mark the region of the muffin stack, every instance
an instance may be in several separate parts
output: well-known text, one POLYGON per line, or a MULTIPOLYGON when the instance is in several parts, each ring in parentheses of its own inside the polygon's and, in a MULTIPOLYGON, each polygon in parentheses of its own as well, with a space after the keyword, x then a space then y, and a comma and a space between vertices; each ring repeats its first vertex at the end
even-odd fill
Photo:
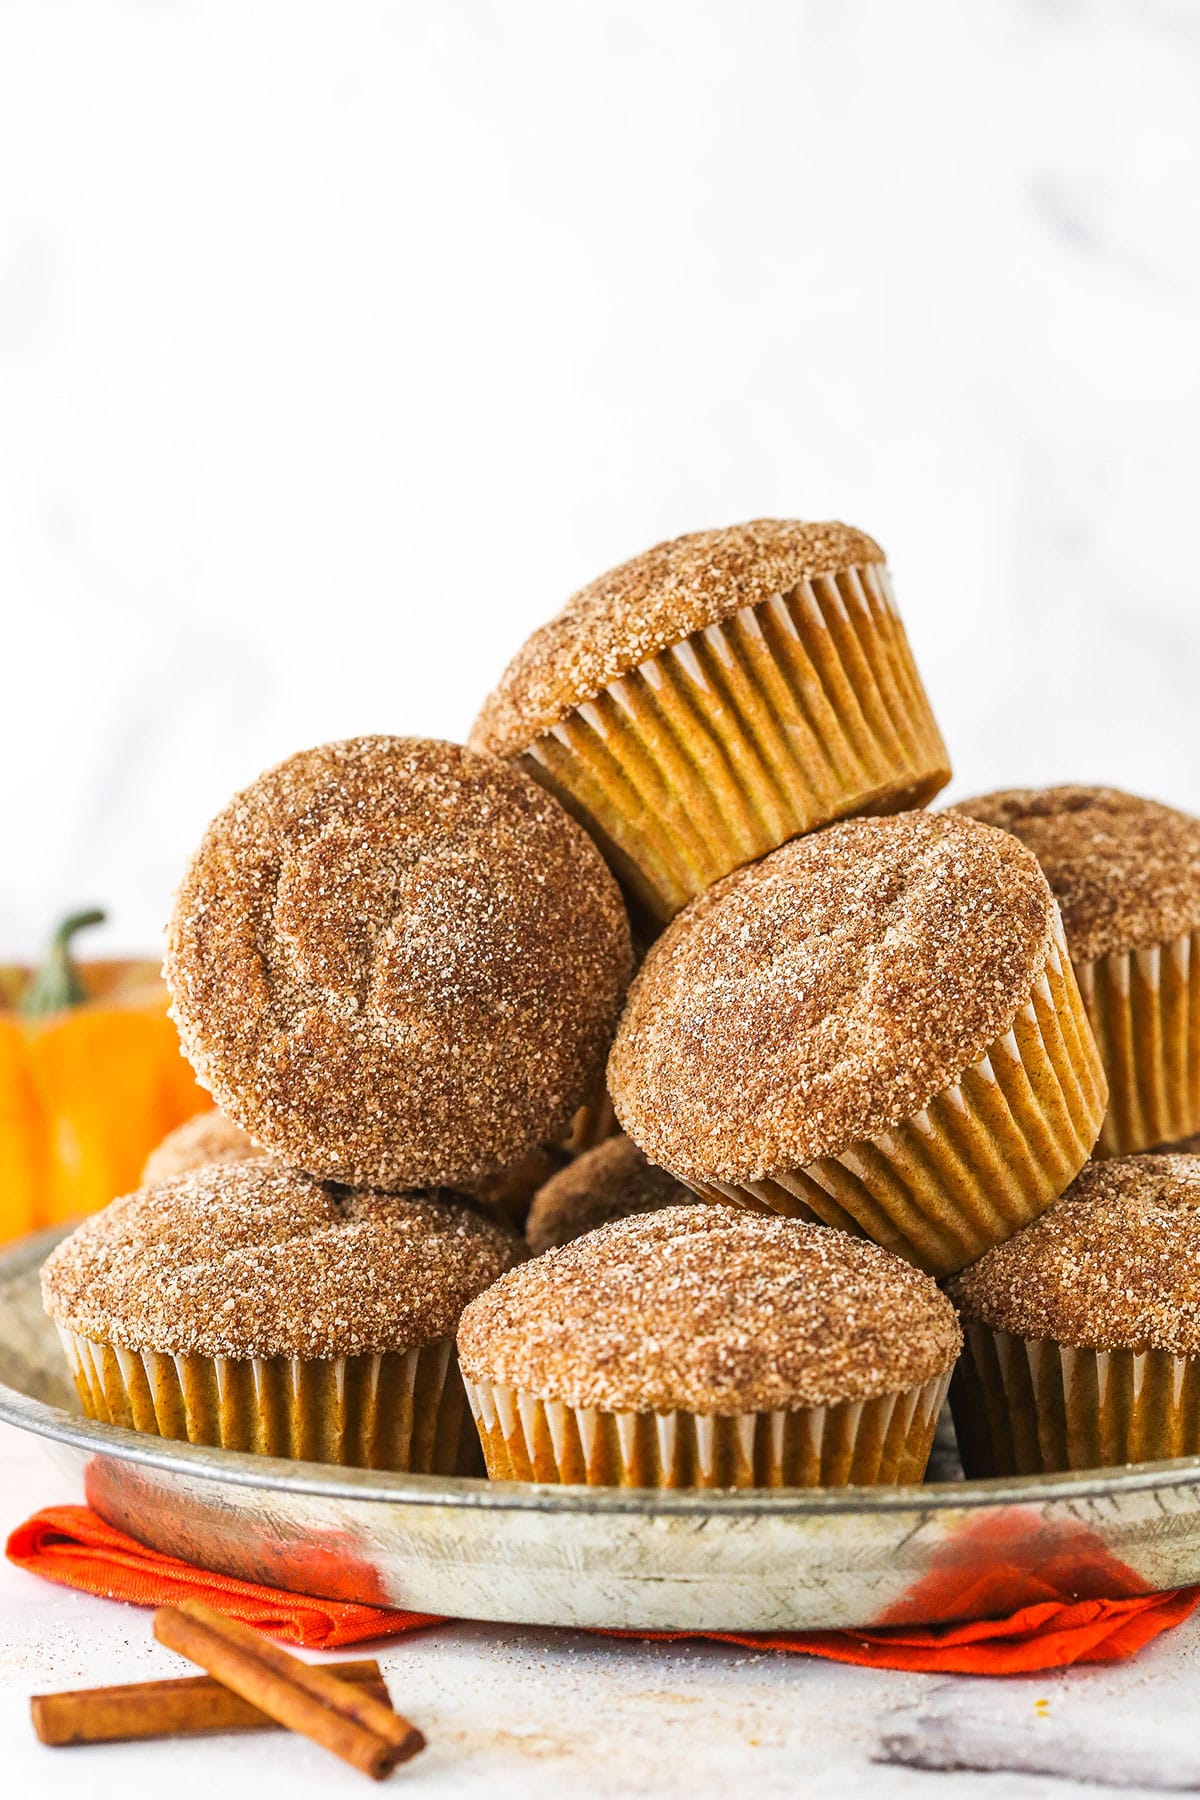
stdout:
POLYGON ((1189 1243, 1200 1165, 1185 1155, 1096 1163, 1200 1131, 1200 821, 1103 789, 995 794, 936 815, 923 811, 951 773, 875 543, 846 525, 763 521, 661 545, 584 589, 519 652, 481 712, 468 747, 374 737, 310 750, 262 776, 212 823, 177 895, 166 966, 183 1046, 221 1111, 152 1157, 144 1188, 90 1221, 51 1256, 42 1283, 88 1411, 111 1422, 246 1450, 441 1472, 469 1470, 481 1449, 492 1478, 660 1486, 832 1485, 919 1480, 967 1327, 951 1397, 969 1470, 991 1472, 1200 1450, 1200 1417, 1191 1405, 1200 1259, 1189 1243), (1125 1246, 1123 1304, 1109 1305, 1084 1251, 1090 1243, 1125 1246), (526 1229, 531 1262, 512 1228, 538 1182, 526 1229), (1179 1254, 1149 1254, 1165 1230, 1179 1254))

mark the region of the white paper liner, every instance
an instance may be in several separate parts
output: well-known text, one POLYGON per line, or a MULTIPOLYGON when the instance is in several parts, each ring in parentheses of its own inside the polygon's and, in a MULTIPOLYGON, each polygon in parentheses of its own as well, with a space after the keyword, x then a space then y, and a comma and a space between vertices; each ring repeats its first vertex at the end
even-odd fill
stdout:
POLYGON ((59 1333, 83 1408, 90 1418, 155 1435, 267 1455, 363 1467, 447 1474, 475 1472, 479 1467, 452 1338, 389 1354, 323 1360, 291 1358, 233 1359, 134 1351, 85 1339, 59 1325, 59 1333))
POLYGON ((926 803, 950 779, 947 754, 911 655, 884 567, 871 563, 808 582, 686 638, 615 681, 535 740, 520 762, 588 828, 635 902, 663 922, 716 880, 806 831, 848 815, 896 811, 926 803))
POLYGON ((1105 1157, 1131 1154, 1189 1137, 1200 1130, 1200 931, 1160 943, 1075 964, 1080 989, 1100 1050, 1109 1082, 1109 1103, 1096 1154, 1105 1157))
POLYGON ((703 1195, 826 1223, 870 1238, 938 1277, 954 1273, 1029 1223, 1063 1192, 1089 1157, 1105 1110, 1106 1088, 1098 1051, 1084 1010, 1056 912, 1054 940, 1043 972, 1012 1026, 962 1077, 906 1122, 794 1171, 747 1184, 689 1181, 703 1195))
POLYGON ((1063 1346, 1049 1340, 1028 1340, 964 1319, 965 1348, 951 1385, 951 1406, 965 1473, 969 1478, 1109 1467, 1200 1453, 1200 1359, 1156 1351, 1101 1351, 1063 1346))
POLYGON ((822 1407, 715 1416, 685 1412, 610 1412, 541 1399, 505 1385, 464 1378, 490 1478, 599 1486, 681 1488, 795 1487, 896 1484, 921 1481, 949 1381, 949 1372, 904 1393, 822 1407))

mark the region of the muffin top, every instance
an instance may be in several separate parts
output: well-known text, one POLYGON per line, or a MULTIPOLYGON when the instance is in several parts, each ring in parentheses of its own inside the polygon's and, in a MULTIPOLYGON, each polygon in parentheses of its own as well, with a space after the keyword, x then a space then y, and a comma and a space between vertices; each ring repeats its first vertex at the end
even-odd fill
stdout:
POLYGON ((526 1241, 535 1255, 567 1243, 615 1219, 696 1202, 698 1198, 665 1171, 650 1164, 629 1137, 616 1136, 583 1153, 549 1179, 535 1195, 526 1224, 526 1241))
POLYGON ((953 1308, 929 1278, 877 1246, 825 1227, 719 1206, 697 1205, 621 1219, 509 1272, 464 1312, 458 1336, 460 1361, 467 1376, 515 1387, 538 1397, 609 1410, 687 1410, 705 1415, 798 1408, 902 1392, 950 1369, 962 1343, 953 1308))
POLYGON ((142 1171, 141 1186, 148 1186, 213 1162, 238 1162, 261 1156, 261 1152, 245 1132, 215 1108, 193 1116, 170 1132, 149 1155, 142 1171))
POLYGON ((965 1317, 1020 1337, 1100 1350, 1160 1350, 1185 1357, 1200 1354, 1200 1157, 1176 1154, 1135 1156, 1089 1163, 1064 1195, 1031 1225, 992 1250, 953 1280, 948 1289, 965 1317))
POLYGON ((272 1154, 320 1176, 386 1189, 469 1184, 566 1131, 576 1109, 597 1087, 631 967, 629 924, 617 886, 589 838, 551 796, 518 771, 449 743, 368 736, 303 752, 261 776, 214 819, 181 884, 169 933, 166 974, 184 1049, 220 1107, 272 1154))
POLYGON ((43 1303, 51 1318, 82 1337, 135 1350, 236 1358, 286 1356, 325 1358, 390 1352, 427 1343, 453 1333, 464 1305, 522 1257, 517 1235, 461 1201, 437 1195, 389 1195, 340 1187, 264 1160, 209 1166, 119 1199, 85 1222, 55 1250, 42 1268, 43 1303))
POLYGON ((619 1120, 651 1160, 690 1180, 747 1182, 790 1170, 889 1128, 923 1108, 1008 1030, 1054 950, 1058 913, 1035 857, 1014 838, 965 818, 914 812, 888 818, 847 821, 793 842, 711 888, 676 918, 652 948, 631 990, 609 1063, 609 1086, 619 1120))
POLYGON ((765 519, 723 529, 692 533, 657 545, 602 576, 573 596, 553 619, 536 631, 518 652, 481 710, 469 740, 473 747, 506 757, 517 756, 575 707, 634 668, 690 635, 815 577, 885 560, 879 546, 862 532, 838 522, 811 523, 765 519))
POLYGON ((1066 785, 1046 788, 1006 790, 962 801, 952 809, 1014 833, 1037 855, 1061 907, 1067 940, 1073 956, 1083 961, 1160 943, 1200 928, 1200 819, 1160 804, 1110 788, 1066 785))

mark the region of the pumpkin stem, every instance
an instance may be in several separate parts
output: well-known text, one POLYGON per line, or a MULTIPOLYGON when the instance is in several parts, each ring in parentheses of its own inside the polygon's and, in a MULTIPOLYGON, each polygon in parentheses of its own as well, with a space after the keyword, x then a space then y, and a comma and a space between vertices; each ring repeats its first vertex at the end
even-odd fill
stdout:
POLYGON ((76 1006, 87 998, 87 993, 71 953, 73 937, 81 930, 105 922, 106 914, 102 909, 90 908, 68 916, 52 935, 43 963, 30 980, 19 1000, 18 1009, 24 1017, 39 1018, 76 1006))

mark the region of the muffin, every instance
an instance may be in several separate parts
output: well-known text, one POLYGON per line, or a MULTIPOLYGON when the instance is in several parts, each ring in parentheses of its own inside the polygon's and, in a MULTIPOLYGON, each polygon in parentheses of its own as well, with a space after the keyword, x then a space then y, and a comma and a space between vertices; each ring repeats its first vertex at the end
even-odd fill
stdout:
POLYGON ((585 587, 520 649, 480 713, 470 743, 518 764, 548 788, 591 832, 640 914, 663 923, 713 882, 798 835, 849 814, 893 812, 926 803, 950 779, 948 759, 897 614, 882 551, 868 536, 843 524, 760 520, 662 543, 585 587))
POLYGON ((513 1164, 472 1184, 465 1191, 495 1209, 518 1229, 524 1229, 537 1191, 590 1149, 620 1134, 606 1089, 601 1087, 597 1098, 579 1108, 565 1137, 554 1143, 540 1143, 513 1164))
POLYGON ((321 1177, 387 1190, 446 1186, 466 1190, 568 1131, 578 1108, 595 1097, 631 967, 630 927, 618 888, 586 834, 543 789, 519 771, 454 745, 418 739, 366 737, 305 751, 258 778, 210 826, 175 899, 165 970, 184 1050, 221 1109, 272 1155, 321 1177))
POLYGON ((85 1414, 110 1425, 244 1451, 357 1466, 450 1474, 478 1467, 452 1340, 464 1305, 520 1259, 523 1249, 515 1235, 462 1202, 426 1195, 395 1196, 345 1189, 264 1160, 210 1165, 118 1200, 83 1224, 52 1253, 42 1270, 43 1304, 59 1330, 85 1414))
POLYGON ((1063 1197, 1036 1222, 958 1276, 949 1289, 962 1315, 967 1346, 951 1387, 951 1404, 965 1472, 972 1477, 1092 1468, 1200 1454, 1200 1158, 1170 1154, 1092 1162, 1063 1197))
POLYGON ((697 1203, 697 1196, 667 1173, 649 1163, 629 1138, 619 1135, 586 1151, 542 1186, 534 1198, 525 1227, 527 1245, 534 1255, 562 1246, 616 1219, 657 1211, 663 1208, 697 1203))
POLYGON ((961 1337, 951 1306, 928 1278, 874 1246, 819 1226, 695 1205, 617 1220, 508 1273, 464 1311, 458 1338, 460 1362, 491 1478, 612 1486, 730 1488, 894 1483, 920 1480, 961 1337))
POLYGON ((256 1158, 262 1154, 247 1134, 218 1110, 214 1109, 194 1115, 169 1133, 149 1155, 142 1172, 141 1186, 150 1186, 214 1162, 238 1162, 256 1158))
POLYGON ((1182 1139, 1200 1130, 1200 818, 1106 787, 1059 786, 1044 789, 1002 791, 966 801, 955 809, 1014 833, 1037 854, 1061 907, 1068 946, 1106 1069, 1110 1098, 1097 1155, 1122 1155, 1182 1139))
POLYGON ((916 812, 888 819, 847 821, 788 845, 701 896, 665 930, 634 981, 610 1059, 609 1086, 621 1125, 650 1159, 701 1192, 858 1231, 935 1274, 951 1274, 1033 1219, 1068 1186, 1094 1144, 1106 1104, 1103 1072, 1063 942, 1057 908, 1035 857, 1013 837, 965 818, 916 812))

